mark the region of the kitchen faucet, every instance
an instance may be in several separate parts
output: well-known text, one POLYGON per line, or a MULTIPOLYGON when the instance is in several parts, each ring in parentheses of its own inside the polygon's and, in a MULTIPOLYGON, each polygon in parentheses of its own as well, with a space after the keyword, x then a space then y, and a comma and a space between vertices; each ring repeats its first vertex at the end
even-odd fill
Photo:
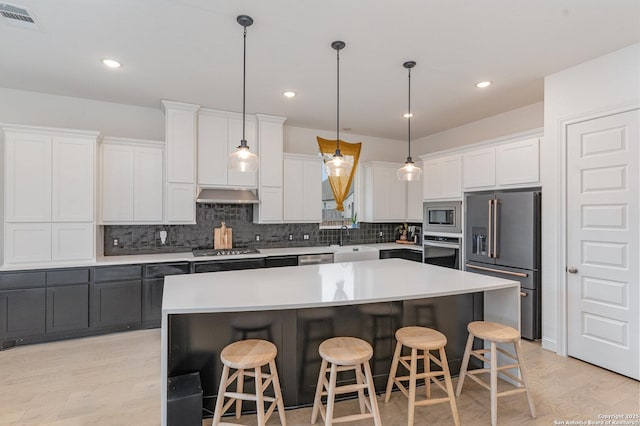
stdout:
POLYGON ((340 228, 340 233, 339 246, 343 246, 343 230, 346 230, 347 234, 348 237, 349 235, 349 231, 347 226, 346 225, 342 225, 340 228))

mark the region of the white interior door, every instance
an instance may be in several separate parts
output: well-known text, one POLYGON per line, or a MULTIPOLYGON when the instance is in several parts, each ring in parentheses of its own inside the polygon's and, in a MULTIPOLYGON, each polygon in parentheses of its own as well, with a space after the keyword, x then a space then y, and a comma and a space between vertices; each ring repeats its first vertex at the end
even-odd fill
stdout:
POLYGON ((640 338, 639 246, 639 125, 640 109, 569 125, 567 131, 567 272, 568 354, 572 356, 640 380, 639 342, 640 338))

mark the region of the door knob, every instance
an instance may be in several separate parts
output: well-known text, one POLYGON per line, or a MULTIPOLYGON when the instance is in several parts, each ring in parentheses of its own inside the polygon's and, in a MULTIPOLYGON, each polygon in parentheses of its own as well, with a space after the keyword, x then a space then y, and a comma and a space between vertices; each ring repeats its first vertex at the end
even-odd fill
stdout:
POLYGON ((566 270, 568 273, 575 274, 579 271, 578 270, 576 267, 570 266, 571 267, 567 267, 566 270))

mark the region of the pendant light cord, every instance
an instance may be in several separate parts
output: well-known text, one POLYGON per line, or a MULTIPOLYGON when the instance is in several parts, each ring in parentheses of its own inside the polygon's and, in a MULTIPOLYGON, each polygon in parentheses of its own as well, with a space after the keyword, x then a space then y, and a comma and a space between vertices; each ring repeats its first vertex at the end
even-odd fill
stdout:
POLYGON ((409 67, 408 72, 408 160, 411 161, 411 105, 411 70, 409 67))
POLYGON ((337 117, 336 124, 337 122, 336 135, 337 133, 336 142, 336 153, 339 153, 339 121, 340 113, 339 115, 340 107, 340 89, 339 91, 340 85, 340 77, 339 54, 339 50, 336 50, 337 56, 337 117))
POLYGON ((246 41, 247 29, 245 25, 243 35, 243 97, 242 128, 242 137, 241 146, 246 146, 245 131, 245 122, 246 88, 246 41))

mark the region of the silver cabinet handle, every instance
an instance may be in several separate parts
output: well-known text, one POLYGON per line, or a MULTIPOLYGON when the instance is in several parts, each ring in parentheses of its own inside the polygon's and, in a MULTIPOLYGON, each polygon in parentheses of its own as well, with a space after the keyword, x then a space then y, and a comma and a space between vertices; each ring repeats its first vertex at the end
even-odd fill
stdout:
POLYGON ((579 271, 578 270, 576 267, 570 266, 571 267, 567 267, 566 270, 568 273, 575 274, 579 271))

